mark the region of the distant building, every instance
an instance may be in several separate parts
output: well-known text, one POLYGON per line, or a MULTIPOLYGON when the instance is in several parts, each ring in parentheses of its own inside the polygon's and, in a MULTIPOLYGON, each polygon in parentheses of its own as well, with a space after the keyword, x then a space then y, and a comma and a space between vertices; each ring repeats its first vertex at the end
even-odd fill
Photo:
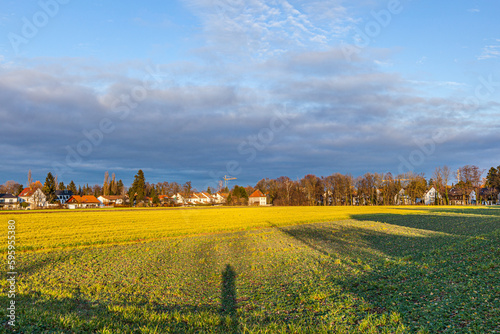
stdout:
POLYGON ((57 201, 62 204, 66 203, 68 199, 72 196, 73 196, 73 192, 70 190, 56 190, 56 201, 57 201))
POLYGON ((96 208, 100 206, 101 202, 94 196, 82 196, 74 195, 65 203, 67 204, 69 209, 86 208, 96 208))
POLYGON ((448 194, 449 200, 450 205, 466 205, 475 204, 476 202, 476 194, 474 190, 470 191, 472 192, 466 192, 468 191, 458 188, 455 187, 450 190, 448 194))
POLYGON ((493 188, 481 188, 479 194, 479 196, 481 200, 481 204, 484 205, 494 205, 498 203, 498 200, 500 195, 497 189, 493 188))
POLYGON ((402 188, 395 196, 395 204, 398 205, 408 205, 412 204, 409 195, 407 195, 405 189, 402 188))
POLYGON ((436 199, 440 199, 441 197, 441 196, 434 187, 431 187, 424 195, 424 196, 423 200, 425 205, 433 205, 436 203, 436 199))
POLYGON ((47 204, 47 200, 45 194, 39 189, 33 189, 28 187, 23 190, 19 195, 19 201, 20 203, 25 202, 29 203, 31 208, 45 207, 47 204))
POLYGON ((17 209, 19 206, 19 201, 18 197, 11 194, 0 194, 0 209, 17 209))
POLYGON ((256 205, 263 206, 267 205, 267 198, 260 190, 256 190, 249 196, 249 200, 248 201, 249 205, 256 205))
POLYGON ((103 205, 107 206, 124 205, 126 201, 126 197, 125 196, 115 195, 109 195, 105 196, 99 196, 98 199, 103 205))
POLYGON ((222 204, 226 202, 226 199, 228 194, 227 193, 225 197, 223 194, 222 194, 218 192, 216 194, 212 195, 213 201, 213 203, 218 204, 222 204))
POLYGON ((179 193, 175 194, 171 197, 171 198, 174 204, 181 205, 185 204, 185 200, 183 196, 179 193))

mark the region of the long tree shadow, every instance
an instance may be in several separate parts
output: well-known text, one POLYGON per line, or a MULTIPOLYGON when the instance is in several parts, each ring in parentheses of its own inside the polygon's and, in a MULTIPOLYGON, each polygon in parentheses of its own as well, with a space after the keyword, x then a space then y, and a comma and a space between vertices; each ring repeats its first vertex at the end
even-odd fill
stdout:
MULTIPOLYGON (((445 213, 459 215, 464 215, 462 214, 470 215, 474 215, 493 216, 500 217, 500 207, 489 206, 485 207, 484 206, 472 207, 463 207, 459 206, 447 207, 432 206, 430 207, 425 207, 425 211, 431 213, 445 213)), ((397 209, 399 210, 407 210, 409 211, 422 210, 422 207, 403 207, 397 209)))
MULTIPOLYGON (((472 216, 438 216, 424 215, 370 214, 351 217, 363 223, 357 227, 352 225, 343 229, 343 233, 352 236, 366 253, 367 257, 362 259, 371 265, 369 269, 360 269, 353 275, 346 275, 342 278, 336 277, 331 283, 342 285, 344 290, 368 302, 371 306, 368 312, 383 314, 389 317, 401 315, 411 332, 427 327, 432 332, 439 332, 449 329, 453 332, 487 332, 498 327, 500 304, 500 288, 496 282, 500 269, 494 260, 495 254, 499 254, 500 231, 500 221, 498 217, 472 216), (392 229, 382 230, 380 222, 393 225, 392 229), (375 225, 367 225, 365 221, 373 221, 375 225)), ((338 243, 344 240, 331 233, 329 227, 335 223, 319 223, 278 228, 282 232, 322 254, 332 254, 338 251, 338 243)), ((351 250, 346 249, 347 253, 353 254, 356 247, 352 245, 351 250)))
POLYGON ((236 273, 231 265, 227 264, 222 274, 221 289, 221 299, 220 318, 220 322, 219 329, 221 333, 238 333, 237 305, 236 280, 236 273))
POLYGON ((351 217, 356 220, 363 221, 368 221, 381 222, 393 225, 408 227, 418 229, 438 232, 442 232, 459 236, 475 236, 491 232, 500 229, 500 217, 495 215, 493 216, 471 216, 449 215, 436 215, 414 214, 405 215, 395 214, 384 214, 375 214, 353 215, 351 217))

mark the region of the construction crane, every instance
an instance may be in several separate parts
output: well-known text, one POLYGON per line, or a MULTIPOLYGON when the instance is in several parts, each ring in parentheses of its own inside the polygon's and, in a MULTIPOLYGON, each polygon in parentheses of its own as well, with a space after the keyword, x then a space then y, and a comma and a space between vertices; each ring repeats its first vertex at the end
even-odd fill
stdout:
MULTIPOLYGON (((394 179, 391 181, 411 181, 411 179, 394 179)), ((390 180, 382 180, 382 182, 386 182, 390 180)))
POLYGON ((228 177, 226 174, 223 179, 224 179, 225 183, 225 188, 227 188, 227 181, 234 180, 238 179, 235 177, 228 177))

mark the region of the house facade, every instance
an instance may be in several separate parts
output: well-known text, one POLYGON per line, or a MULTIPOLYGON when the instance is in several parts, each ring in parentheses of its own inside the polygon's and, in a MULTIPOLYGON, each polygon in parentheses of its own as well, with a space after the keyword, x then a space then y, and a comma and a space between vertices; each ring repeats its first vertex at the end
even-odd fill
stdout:
POLYGON ((103 205, 108 206, 125 205, 126 199, 126 197, 125 196, 115 195, 110 195, 106 196, 99 196, 98 199, 103 205))
POLYGON ((86 208, 97 208, 101 206, 101 202, 94 196, 82 196, 74 195, 65 203, 67 204, 69 209, 86 208))
POLYGON ((440 199, 441 197, 441 196, 434 187, 431 187, 424 195, 423 201, 425 205, 433 205, 436 203, 436 199, 440 199))
POLYGON ((183 205, 186 201, 184 197, 179 193, 175 194, 171 197, 171 198, 174 204, 181 205, 183 205))
POLYGON ((26 188, 20 193, 18 197, 20 203, 25 202, 29 203, 30 204, 30 208, 34 209, 39 207, 43 207, 47 206, 47 200, 45 194, 39 189, 34 189, 27 187, 29 188, 26 188))
POLYGON ((470 192, 467 191, 462 189, 456 188, 452 188, 449 192, 448 194, 449 200, 450 205, 468 205, 475 204, 476 202, 476 194, 474 190, 470 192))
POLYGON ((500 204, 500 194, 497 189, 493 188, 481 188, 479 194, 480 199, 482 205, 491 205, 500 204))
POLYGON ((396 205, 410 205, 412 204, 409 195, 407 195, 405 189, 402 188, 395 196, 395 201, 394 201, 396 205))
POLYGON ((19 201, 18 197, 11 194, 0 194, 0 209, 11 209, 9 210, 18 209, 19 207, 19 201))
POLYGON ((60 203, 61 204, 65 204, 72 195, 73 197, 73 192, 70 190, 56 190, 56 201, 60 203))
POLYGON ((249 197, 248 204, 251 205, 263 206, 267 205, 267 197, 259 190, 255 190, 249 197))
POLYGON ((227 195, 224 197, 221 193, 217 192, 216 194, 212 195, 214 205, 215 204, 222 204, 226 202, 227 195))

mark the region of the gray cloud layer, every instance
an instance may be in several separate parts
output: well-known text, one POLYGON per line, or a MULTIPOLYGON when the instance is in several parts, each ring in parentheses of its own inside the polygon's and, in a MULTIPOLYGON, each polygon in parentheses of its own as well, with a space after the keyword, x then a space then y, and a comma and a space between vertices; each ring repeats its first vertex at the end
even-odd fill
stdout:
POLYGON ((258 62, 209 67, 186 63, 158 66, 136 63, 128 76, 116 74, 120 70, 80 63, 63 65, 46 62, 23 68, 5 68, 0 71, 0 122, 2 162, 1 178, 24 180, 28 168, 38 172, 41 179, 49 171, 58 171, 64 181, 100 182, 105 170, 113 171, 127 183, 139 168, 145 169, 151 181, 192 181, 200 188, 226 174, 237 174, 241 184, 257 182, 260 178, 286 175, 295 178, 307 173, 327 175, 333 172, 349 172, 355 175, 370 171, 398 173, 398 168, 427 172, 439 165, 477 164, 486 167, 498 164, 500 135, 498 128, 499 104, 493 101, 430 96, 418 90, 418 86, 395 73, 382 72, 372 60, 359 58, 347 63, 339 49, 332 48, 324 51, 294 51, 258 62))

